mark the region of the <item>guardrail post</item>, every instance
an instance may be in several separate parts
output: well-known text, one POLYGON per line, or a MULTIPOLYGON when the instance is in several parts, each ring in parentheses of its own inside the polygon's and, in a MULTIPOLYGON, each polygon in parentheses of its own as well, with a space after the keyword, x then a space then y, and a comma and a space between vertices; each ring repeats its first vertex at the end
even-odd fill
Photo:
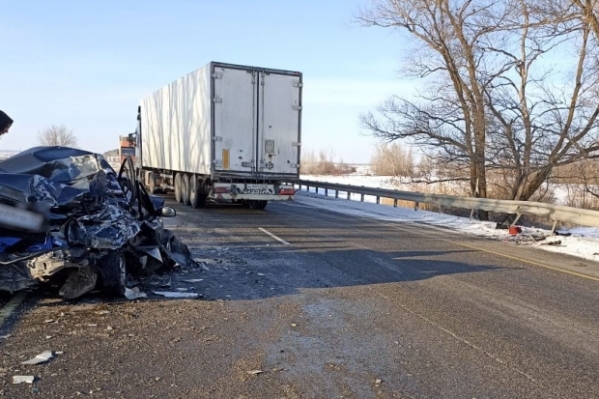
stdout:
POLYGON ((328 188, 325 188, 325 196, 328 196, 328 188))
POLYGON ((379 204, 380 204, 380 198, 378 195, 376 198, 376 203, 379 204))
POLYGON ((553 224, 552 229, 550 235, 554 235, 555 233, 555 232, 557 225, 558 221, 556 219, 553 224))
POLYGON ((521 214, 517 214, 517 216, 515 220, 511 223, 511 226, 517 225, 516 224, 519 220, 522 215, 521 214))
POLYGON ((419 207, 419 202, 414 202, 414 211, 417 211, 419 207))
POLYGON ((335 198, 338 198, 339 191, 337 190, 335 190, 335 198))
POLYGON ((317 185, 315 188, 316 194, 320 193, 319 192, 319 188, 317 185))
POLYGON ((364 202, 364 194, 361 194, 361 202, 364 202))
POLYGON ((348 191, 347 194, 347 200, 350 200, 351 198, 351 192, 348 191))
POLYGON ((397 205, 397 199, 394 199, 393 201, 393 205, 396 209, 397 205))

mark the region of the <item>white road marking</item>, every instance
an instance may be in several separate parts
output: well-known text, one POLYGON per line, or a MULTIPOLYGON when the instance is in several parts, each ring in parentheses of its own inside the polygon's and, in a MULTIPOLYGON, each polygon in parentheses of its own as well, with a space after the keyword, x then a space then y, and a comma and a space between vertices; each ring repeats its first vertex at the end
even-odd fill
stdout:
POLYGON ((8 319, 25 298, 27 294, 24 290, 14 295, 6 304, 0 311, 0 328, 4 322, 8 319))
POLYGON ((290 243, 284 240, 272 233, 263 228, 257 228, 261 231, 270 236, 276 240, 280 242, 285 245, 291 245, 290 243))

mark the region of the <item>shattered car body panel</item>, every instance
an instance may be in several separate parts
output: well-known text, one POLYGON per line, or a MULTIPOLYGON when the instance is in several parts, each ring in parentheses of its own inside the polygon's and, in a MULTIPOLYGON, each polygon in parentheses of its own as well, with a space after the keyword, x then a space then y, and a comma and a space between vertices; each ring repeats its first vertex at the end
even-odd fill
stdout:
POLYGON ((161 215, 175 215, 174 210, 164 211, 164 200, 149 195, 136 179, 131 159, 126 159, 118 175, 101 155, 67 147, 35 147, 0 162, 0 205, 23 209, 42 218, 44 222, 35 234, 26 233, 23 228, 0 223, 0 290, 17 291, 51 279, 56 275, 64 274, 64 284, 59 293, 66 298, 76 298, 94 289, 98 281, 105 288, 125 294, 127 272, 145 272, 151 263, 152 268, 186 266, 192 263, 189 251, 170 231, 164 229, 161 215))

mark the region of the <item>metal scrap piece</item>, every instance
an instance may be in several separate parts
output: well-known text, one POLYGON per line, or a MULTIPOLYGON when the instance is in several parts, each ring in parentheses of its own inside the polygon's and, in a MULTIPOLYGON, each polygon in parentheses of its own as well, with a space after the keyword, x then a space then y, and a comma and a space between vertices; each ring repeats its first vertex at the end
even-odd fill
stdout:
POLYGON ((49 350, 47 350, 37 355, 33 358, 29 360, 23 362, 20 364, 27 365, 34 365, 46 362, 54 357, 53 352, 49 350))
POLYGON ((98 276, 89 265, 78 269, 73 269, 68 276, 67 279, 61 288, 59 292, 60 295, 67 299, 75 299, 89 292, 95 288, 98 276))

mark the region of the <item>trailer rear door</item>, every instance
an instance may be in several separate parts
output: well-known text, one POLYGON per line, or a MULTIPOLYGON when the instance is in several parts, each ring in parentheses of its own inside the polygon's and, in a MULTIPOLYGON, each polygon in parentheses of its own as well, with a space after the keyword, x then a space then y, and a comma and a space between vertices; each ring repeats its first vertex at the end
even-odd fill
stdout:
POLYGON ((257 167, 261 174, 275 174, 296 175, 298 170, 299 158, 301 99, 301 77, 300 73, 294 74, 260 71, 259 76, 259 104, 258 113, 259 123, 258 128, 259 132, 257 145, 258 161, 257 167))
POLYGON ((256 158, 255 153, 255 143, 257 139, 257 108, 255 92, 256 80, 256 74, 253 70, 233 68, 222 66, 215 66, 212 76, 214 88, 213 106, 214 118, 214 150, 215 170, 220 172, 249 173, 255 171, 256 158))

